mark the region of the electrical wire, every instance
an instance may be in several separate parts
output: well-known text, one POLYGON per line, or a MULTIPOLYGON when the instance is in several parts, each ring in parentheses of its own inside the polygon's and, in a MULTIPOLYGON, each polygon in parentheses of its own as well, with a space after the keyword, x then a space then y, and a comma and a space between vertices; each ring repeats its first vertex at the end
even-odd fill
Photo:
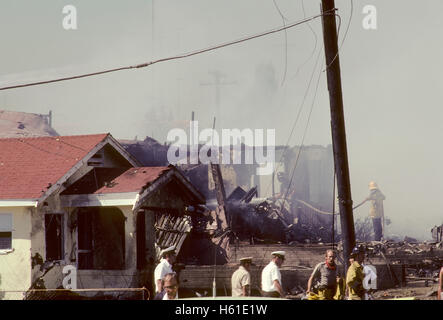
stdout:
POLYGON ((90 151, 83 148, 77 146, 66 142, 60 139, 57 141, 60 141, 62 143, 77 149, 85 152, 89 152, 90 151))
POLYGON ((33 82, 10 86, 4 87, 0 87, 0 90, 6 90, 27 87, 46 84, 63 81, 78 79, 114 72, 125 70, 144 68, 159 63, 191 57, 196 55, 230 46, 269 35, 278 32, 303 24, 323 16, 328 15, 335 11, 335 8, 324 13, 300 20, 284 26, 275 28, 264 32, 244 37, 240 39, 224 43, 210 47, 175 56, 160 59, 135 65, 111 69, 95 72, 49 80, 33 82))
POLYGON ((68 157, 62 154, 57 153, 55 152, 49 151, 37 146, 32 144, 28 142, 23 139, 20 139, 20 142, 22 142, 42 152, 49 153, 47 154, 52 154, 66 159, 73 160, 73 159, 77 161, 80 160, 74 157, 68 157))
MULTIPOLYGON (((351 4, 351 11, 347 26, 341 43, 336 54, 325 70, 331 66, 337 58, 341 50, 348 33, 350 25, 352 20, 354 8, 353 5, 353 0, 350 0, 351 4)), ((341 16, 337 14, 335 15, 339 18, 338 35, 340 30, 341 24, 341 16)))
POLYGON ((276 1, 277 0, 273 0, 274 5, 280 16, 282 17, 283 21, 283 22, 288 20, 283 14, 280 9, 276 1))
MULTIPOLYGON (((278 160, 277 166, 274 171, 275 173, 280 168, 281 162, 286 153, 289 146, 289 142, 291 138, 298 120, 305 101, 310 88, 311 84, 317 65, 320 54, 319 54, 316 61, 313 69, 311 75, 308 86, 305 92, 300 108, 295 121, 291 129, 291 131, 286 143, 282 154, 279 161, 278 160)), ((295 75, 293 78, 297 76, 299 72, 311 59, 313 57, 316 50, 318 41, 318 37, 316 33, 309 23, 306 23, 314 36, 314 40, 315 42, 313 50, 308 58, 302 64, 302 65, 298 67, 295 75)), ((301 3, 302 5, 303 17, 306 18, 306 13, 304 5, 304 0, 302 0, 301 3)), ((268 192, 270 187, 274 181, 271 181, 266 189, 266 195, 268 192)), ((277 5, 277 9, 280 13, 280 11, 277 5)))
MULTIPOLYGON (((300 115, 301 109, 298 114, 295 122, 291 130, 291 132, 282 154, 275 170, 276 172, 279 168, 282 160, 287 150, 289 145, 289 141, 292 136, 295 126, 298 120, 298 116, 300 115)), ((353 14, 353 0, 351 0, 351 13, 349 21, 346 29, 345 34, 342 40, 340 47, 341 48, 347 35, 349 29, 353 14)), ((302 103, 302 107, 307 93, 309 89, 311 82, 318 60, 319 54, 317 59, 309 84, 302 103)), ((307 24, 313 33, 315 37, 315 45, 314 50, 316 49, 317 43, 317 35, 308 22, 307 24)), ((341 16, 335 13, 335 14, 339 19, 338 32, 337 30, 338 35, 340 34, 341 24, 341 16)), ((304 4, 304 0, 301 0, 304 17, 306 17, 306 14, 304 4)), ((314 52, 313 51, 311 55, 308 59, 299 69, 306 63, 311 59, 314 52)), ((334 61, 338 55, 338 51, 336 55, 328 67, 334 62, 334 61)), ((268 186, 266 190, 266 195, 268 193, 270 186, 272 182, 268 186)), ((329 11, 324 13, 329 13, 330 9, 329 11)), ((301 152, 301 148, 299 152, 301 152)), ((327 69, 326 68, 323 72, 327 69)), ((286 195, 285 198, 286 201, 286 195)))
MULTIPOLYGON (((285 28, 284 32, 285 30, 284 36, 285 34, 285 66, 284 73, 282 79, 281 85, 282 87, 284 83, 286 78, 288 62, 288 44, 287 31, 285 28)), ((285 21, 287 20, 285 16, 282 13, 277 3, 276 4, 276 0, 273 0, 274 5, 275 7, 282 19, 283 25, 284 26, 286 25, 285 21)))
MULTIPOLYGON (((317 34, 309 23, 307 23, 308 26, 310 30, 313 34, 314 38, 314 47, 309 57, 298 67, 296 72, 292 79, 296 77, 301 69, 312 59, 316 50, 318 42, 318 36, 317 34)), ((301 3, 302 5, 303 17, 306 18, 306 13, 304 5, 304 0, 302 0, 301 3)))
POLYGON ((304 145, 304 141, 306 136, 307 130, 309 126, 310 122, 310 120, 315 103, 317 95, 319 85, 322 73, 324 73, 320 70, 313 99, 310 111, 308 117, 307 121, 300 146, 299 152, 298 152, 294 167, 292 171, 291 177, 286 191, 285 196, 280 209, 282 210, 285 202, 289 193, 295 173, 296 168, 299 160, 300 155, 304 145))
POLYGON ((293 23, 280 27, 275 28, 258 34, 247 36, 237 40, 224 43, 203 49, 198 50, 183 54, 156 60, 135 65, 116 68, 96 72, 61 78, 43 81, 34 82, 4 87, 0 87, 0 91, 5 90, 13 89, 46 84, 89 77, 109 73, 126 70, 144 68, 156 64, 168 61, 181 59, 204 53, 230 46, 279 32, 308 22, 323 16, 326 15, 332 14, 336 11, 335 7, 327 12, 303 19, 293 23))
MULTIPOLYGON (((275 173, 280 168, 282 159, 283 159, 286 153, 289 146, 290 139, 291 139, 298 121, 302 111, 309 91, 314 77, 315 71, 317 68, 321 52, 320 49, 316 60, 316 61, 309 80, 308 85, 306 89, 295 120, 292 126, 290 134, 286 142, 285 147, 279 161, 278 160, 277 166, 274 171, 275 173)), ((272 181, 268 186, 266 190, 266 194, 267 194, 272 183, 272 181)))
MULTIPOLYGON (((289 136, 285 145, 285 147, 279 161, 278 160, 277 166, 274 170, 275 173, 280 168, 281 162, 286 153, 289 146, 289 142, 293 134, 294 130, 299 118, 301 112, 304 106, 305 101, 310 88, 311 84, 318 62, 320 55, 320 51, 318 55, 313 68, 310 79, 301 104, 300 108, 293 125, 289 136)), ((312 33, 313 33, 315 42, 313 50, 307 60, 302 63, 302 65, 297 68, 297 72, 293 78, 297 76, 301 68, 305 66, 313 56, 317 47, 318 37, 316 33, 309 23, 307 23, 308 26, 312 33)), ((302 0, 301 3, 302 5, 303 17, 306 18, 306 13, 304 5, 304 0, 302 0)), ((268 194, 269 188, 274 182, 274 176, 273 179, 268 185, 266 189, 266 194, 268 194)), ((276 8, 281 13, 277 5, 276 8)))

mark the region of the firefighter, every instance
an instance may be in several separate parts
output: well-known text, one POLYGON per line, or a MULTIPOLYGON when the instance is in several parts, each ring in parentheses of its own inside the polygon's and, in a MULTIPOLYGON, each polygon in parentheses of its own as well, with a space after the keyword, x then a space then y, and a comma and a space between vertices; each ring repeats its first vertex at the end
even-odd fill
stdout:
POLYGON ((383 194, 380 190, 376 182, 371 181, 369 184, 370 195, 364 201, 371 201, 370 214, 371 219, 373 224, 375 241, 381 241, 383 236, 384 222, 384 214, 383 201, 385 200, 385 196, 383 194))
POLYGON ((363 300, 364 298, 365 291, 363 286, 364 274, 362 263, 363 263, 365 255, 364 248, 361 246, 356 247, 352 250, 351 257, 354 260, 348 269, 346 277, 346 284, 348 291, 348 300, 363 300))

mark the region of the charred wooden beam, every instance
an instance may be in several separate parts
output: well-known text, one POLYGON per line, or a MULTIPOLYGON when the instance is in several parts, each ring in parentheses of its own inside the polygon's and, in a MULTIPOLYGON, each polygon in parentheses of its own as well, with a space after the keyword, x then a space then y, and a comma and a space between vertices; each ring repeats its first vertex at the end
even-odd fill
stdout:
POLYGON ((220 220, 221 224, 221 228, 223 231, 231 227, 228 213, 226 211, 226 195, 220 168, 220 165, 211 163, 211 171, 213 178, 215 186, 216 194, 218 205, 217 215, 220 220))

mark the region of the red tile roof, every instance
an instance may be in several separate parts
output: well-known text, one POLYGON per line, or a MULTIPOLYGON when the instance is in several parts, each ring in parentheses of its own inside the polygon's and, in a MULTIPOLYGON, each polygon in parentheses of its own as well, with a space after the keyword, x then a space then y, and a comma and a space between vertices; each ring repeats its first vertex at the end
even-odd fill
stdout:
POLYGON ((37 199, 53 184, 54 184, 70 170, 74 165, 85 157, 95 146, 106 138, 108 134, 49 137, 21 138, 12 138, 0 139, 0 199, 37 199))
POLYGON ((97 190, 95 194, 119 193, 132 192, 140 192, 143 187, 153 182, 159 178, 162 174, 172 169, 169 167, 134 167, 136 168, 131 168, 126 171, 110 182, 105 186, 97 190))

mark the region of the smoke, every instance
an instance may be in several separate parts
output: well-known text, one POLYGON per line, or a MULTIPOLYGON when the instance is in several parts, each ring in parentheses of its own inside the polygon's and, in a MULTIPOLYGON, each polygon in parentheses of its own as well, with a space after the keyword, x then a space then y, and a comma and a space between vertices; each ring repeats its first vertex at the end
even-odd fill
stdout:
MULTIPOLYGON (((443 1, 429 0, 419 8, 412 0, 371 1, 379 15, 378 30, 367 31, 362 26, 362 3, 354 3, 354 13, 346 39, 340 51, 340 58, 352 195, 355 203, 367 197, 367 182, 376 180, 386 196, 385 213, 393 222, 389 228, 392 233, 420 238, 430 238, 430 227, 442 223, 443 199, 440 194, 443 189, 443 152, 440 147, 443 136, 441 130, 443 90, 441 79, 443 45, 441 39, 443 1)), ((276 129, 276 144, 285 144, 304 96, 314 63, 310 57, 314 51, 313 31, 305 25, 288 30, 286 44, 283 32, 177 62, 160 64, 150 68, 44 86, 0 92, 1 109, 39 113, 53 110, 55 129, 61 134, 80 134, 110 132, 117 138, 152 135, 161 142, 165 141, 167 131, 174 127, 185 128, 181 120, 190 120, 192 110, 203 127, 211 128, 216 102, 214 86, 202 86, 203 82, 214 81, 207 71, 218 70, 226 75, 225 81, 232 84, 220 86, 221 123, 228 128, 276 129), (281 85, 282 76, 286 73, 286 81, 281 85)), ((78 30, 68 32, 62 28, 62 7, 49 3, 32 4, 24 1, 1 2, 0 15, 4 24, 10 26, 0 31, 3 40, 2 85, 50 78, 68 74, 149 61, 237 39, 282 25, 281 17, 275 11, 273 1, 216 1, 192 0, 185 2, 177 0, 148 2, 134 0, 129 7, 121 1, 76 1, 79 21, 78 30)), ((307 120, 307 112, 313 102, 314 106, 304 145, 327 145, 331 143, 329 102, 325 74, 321 72, 321 80, 316 100, 311 88, 303 111, 290 142, 291 146, 299 145, 307 120)), ((282 1, 278 5, 289 22, 304 18, 300 1, 282 1)), ((345 27, 350 16, 349 0, 336 0, 342 20, 339 39, 343 39, 345 27)), ((306 16, 316 15, 320 10, 316 1, 304 1, 306 16)), ((318 36, 317 50, 322 50, 321 41, 322 30, 320 20, 314 20, 310 24, 318 36)), ((360 208, 356 214, 366 217, 368 208, 360 208)))

